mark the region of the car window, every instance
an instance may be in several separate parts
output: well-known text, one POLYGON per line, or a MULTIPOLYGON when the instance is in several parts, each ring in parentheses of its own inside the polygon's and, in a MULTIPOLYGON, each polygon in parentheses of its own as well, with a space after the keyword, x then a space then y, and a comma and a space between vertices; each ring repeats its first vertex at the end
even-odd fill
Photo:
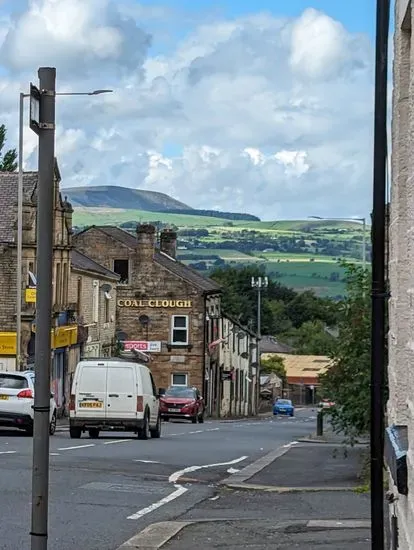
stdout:
POLYGON ((0 374, 0 388, 19 389, 24 389, 29 387, 28 380, 24 377, 16 375, 0 374))
POLYGON ((286 399, 277 399, 277 404, 287 405, 291 405, 291 401, 286 399))
POLYGON ((189 388, 176 387, 172 387, 168 389, 167 389, 165 393, 166 398, 167 397, 189 398, 194 398, 195 400, 196 395, 195 391, 193 389, 189 388))

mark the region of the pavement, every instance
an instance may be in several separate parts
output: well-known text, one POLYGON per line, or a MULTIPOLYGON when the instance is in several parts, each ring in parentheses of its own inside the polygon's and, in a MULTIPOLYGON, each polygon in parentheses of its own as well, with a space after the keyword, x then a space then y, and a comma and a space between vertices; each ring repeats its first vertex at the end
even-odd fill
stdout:
POLYGON ((367 550, 371 548, 370 537, 370 495, 357 490, 366 482, 360 477, 368 448, 364 444, 350 449, 343 446, 339 438, 327 430, 324 444, 303 438, 280 446, 221 481, 213 496, 208 497, 182 514, 177 514, 174 521, 166 521, 150 525, 118 550, 136 549, 193 550, 194 546, 210 549, 238 550, 242 547, 251 550, 291 550, 299 548, 310 550, 367 550))
MULTIPOLYGON (((97 441, 84 436, 79 440, 71 440, 64 421, 50 442, 49 547, 64 550, 83 548, 90 550, 115 550, 128 540, 147 529, 153 529, 158 535, 164 531, 164 542, 170 545, 177 544, 171 537, 172 522, 179 520, 230 518, 229 521, 262 517, 263 504, 275 516, 275 505, 271 499, 283 496, 256 492, 230 489, 222 484, 225 479, 260 460, 275 450, 307 436, 314 428, 316 421, 316 411, 302 410, 293 418, 264 418, 233 421, 207 421, 201 425, 182 422, 163 423, 162 439, 141 441, 131 436, 118 433, 104 433, 97 441)), ((0 465, 2 473, 0 477, 0 550, 12 550, 30 548, 30 534, 32 454, 32 439, 19 432, 3 429, 0 433, 0 465)), ((191 529, 199 528, 192 524, 180 530, 180 537, 193 537, 191 529)), ((306 498, 301 505, 301 517, 308 518, 306 498)), ((325 514, 333 505, 329 495, 325 514)), ((277 511, 276 515, 282 517, 289 512, 277 511)), ((221 531, 217 535, 219 542, 222 536, 221 531)), ((180 550, 186 549, 186 541, 180 550)))

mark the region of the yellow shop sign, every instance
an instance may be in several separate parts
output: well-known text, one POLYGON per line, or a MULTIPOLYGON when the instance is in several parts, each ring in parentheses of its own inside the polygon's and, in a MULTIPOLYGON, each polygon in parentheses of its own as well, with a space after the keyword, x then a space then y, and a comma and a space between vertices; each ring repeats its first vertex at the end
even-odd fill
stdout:
POLYGON ((26 288, 25 293, 25 299, 26 303, 36 303, 36 301, 37 293, 36 288, 26 288))
POLYGON ((192 308, 192 300, 178 300, 156 299, 143 300, 131 299, 118 299, 117 303, 118 307, 135 308, 192 308))
POLYGON ((68 347, 77 343, 77 335, 78 329, 76 325, 71 325, 67 326, 63 326, 55 328, 52 334, 52 348, 55 349, 64 347, 68 347))
POLYGON ((10 332, 0 332, 0 355, 16 355, 16 333, 10 332))

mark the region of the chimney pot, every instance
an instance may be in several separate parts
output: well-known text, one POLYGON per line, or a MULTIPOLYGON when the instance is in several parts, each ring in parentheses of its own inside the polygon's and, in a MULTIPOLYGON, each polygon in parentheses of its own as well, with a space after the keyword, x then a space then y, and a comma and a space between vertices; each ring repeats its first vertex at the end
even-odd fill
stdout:
POLYGON ((164 229, 160 235, 160 250, 169 256, 175 259, 176 258, 177 236, 177 232, 171 229, 164 229))

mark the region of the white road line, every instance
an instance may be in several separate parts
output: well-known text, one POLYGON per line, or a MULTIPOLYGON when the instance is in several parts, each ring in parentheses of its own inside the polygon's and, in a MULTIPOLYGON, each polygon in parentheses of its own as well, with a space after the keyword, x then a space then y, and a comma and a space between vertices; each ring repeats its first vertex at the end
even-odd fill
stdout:
POLYGON ((132 520, 137 520, 161 507, 162 506, 171 502, 186 493, 188 489, 184 487, 178 486, 174 492, 160 500, 145 508, 140 510, 134 514, 127 517, 127 519, 132 520))
POLYGON ((51 452, 50 455, 51 456, 60 456, 60 453, 51 452))
POLYGON ((93 447, 96 445, 94 444, 87 444, 85 445, 74 446, 68 447, 59 448, 57 449, 58 451, 73 450, 83 448, 93 447))
POLYGON ((174 492, 149 506, 140 510, 126 518, 130 520, 137 520, 159 508, 166 504, 170 503, 184 494, 189 490, 186 488, 176 483, 184 474, 202 469, 211 468, 222 466, 230 466, 246 459, 247 455, 228 462, 188 467, 174 473, 169 476, 169 482, 174 484, 175 490, 174 492))
POLYGON ((123 439, 119 440, 113 440, 102 443, 105 445, 121 443, 131 442, 131 440, 129 439, 123 439))
POLYGON ((161 464, 161 462, 152 460, 147 460, 135 459, 134 462, 137 462, 151 464, 161 464))
POLYGON ((0 451, 0 454, 15 454, 18 452, 16 451, 0 451))

